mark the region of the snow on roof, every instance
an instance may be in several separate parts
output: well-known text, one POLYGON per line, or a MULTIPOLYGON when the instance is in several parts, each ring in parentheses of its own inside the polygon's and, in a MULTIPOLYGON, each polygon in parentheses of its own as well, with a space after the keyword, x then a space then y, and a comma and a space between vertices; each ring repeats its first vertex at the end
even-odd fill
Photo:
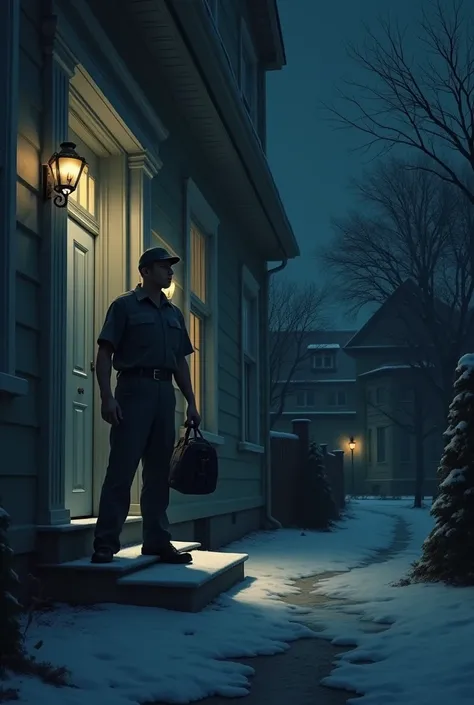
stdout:
POLYGON ((340 349, 340 345, 336 343, 332 343, 328 344, 311 344, 307 346, 308 351, 309 350, 335 350, 340 349))
POLYGON ((384 365, 379 367, 360 374, 359 377, 367 376, 373 374, 383 372, 387 372, 395 370, 404 369, 411 369, 411 365, 399 364, 392 364, 388 365, 384 365))

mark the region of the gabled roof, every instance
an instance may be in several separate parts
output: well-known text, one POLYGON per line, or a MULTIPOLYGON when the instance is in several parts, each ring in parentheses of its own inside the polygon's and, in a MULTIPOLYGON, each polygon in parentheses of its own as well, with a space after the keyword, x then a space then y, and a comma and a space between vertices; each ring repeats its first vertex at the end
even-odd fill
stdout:
MULTIPOLYGON (((364 347, 364 341, 368 336, 389 313, 395 311, 405 304, 408 297, 416 296, 420 294, 418 287, 411 279, 407 279, 404 283, 399 286, 362 327, 346 344, 346 348, 350 349, 353 348, 364 347)), ((372 346, 371 347, 393 347, 388 345, 372 346)), ((394 347, 400 347, 400 345, 396 346, 394 343, 394 347)))

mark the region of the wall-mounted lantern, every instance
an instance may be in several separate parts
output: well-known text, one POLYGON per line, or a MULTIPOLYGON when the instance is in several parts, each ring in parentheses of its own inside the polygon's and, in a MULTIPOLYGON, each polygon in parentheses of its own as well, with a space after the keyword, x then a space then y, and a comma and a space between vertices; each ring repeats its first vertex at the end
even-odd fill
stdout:
POLYGON ((75 150, 76 145, 71 142, 64 142, 60 144, 61 150, 52 155, 47 165, 43 166, 44 174, 44 178, 45 200, 53 198, 54 204, 58 207, 66 207, 69 195, 75 191, 87 162, 75 150))

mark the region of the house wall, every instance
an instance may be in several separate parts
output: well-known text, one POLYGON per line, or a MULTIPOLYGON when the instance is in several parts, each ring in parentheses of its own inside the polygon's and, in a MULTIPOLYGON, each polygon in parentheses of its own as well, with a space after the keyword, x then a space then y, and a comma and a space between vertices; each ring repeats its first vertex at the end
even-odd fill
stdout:
MULTIPOLYGON (((261 516, 264 463, 263 454, 238 451, 241 438, 241 351, 240 334, 241 270, 244 263, 263 287, 265 276, 264 262, 251 237, 240 228, 237 218, 216 196, 213 175, 206 172, 205 157, 192 142, 183 117, 177 114, 168 90, 156 75, 148 75, 148 88, 159 103, 158 115, 172 132, 160 151, 164 166, 153 181, 152 230, 180 255, 184 255, 184 184, 187 177, 192 177, 220 219, 218 238, 218 271, 213 273, 218 283, 219 434, 225 438, 225 443, 218 448, 220 459, 220 480, 217 492, 206 500, 173 494, 170 516, 172 522, 186 527, 187 537, 197 528, 188 524, 213 515, 218 515, 204 531, 212 545, 224 543, 259 526, 261 516)), ((37 514, 37 492, 39 429, 38 413, 41 385, 39 292, 41 288, 41 179, 43 114, 42 85, 42 53, 40 37, 40 3, 35 0, 22 0, 20 67, 20 104, 18 133, 17 250, 17 373, 29 380, 29 395, 8 402, 0 400, 0 446, 7 463, 1 465, 0 497, 12 520, 11 542, 16 553, 28 553, 34 549, 37 514)), ((142 81, 143 67, 134 42, 118 27, 116 39, 123 54, 130 57, 129 69, 142 81)), ((177 413, 184 414, 184 402, 180 399, 177 413)), ((178 279, 183 277, 178 268, 178 279)))
POLYGON ((27 379, 29 384, 28 395, 10 400, 0 400, 0 441, 1 455, 0 494, 1 502, 10 515, 12 522, 10 537, 12 547, 18 555, 33 550, 35 537, 39 434, 38 410, 41 376, 39 351, 40 337, 40 310, 39 306, 41 257, 40 191, 40 164, 42 117, 42 56, 39 33, 39 4, 32 0, 21 0, 20 52, 19 57, 19 103, 17 169, 16 292, 16 374, 27 379))

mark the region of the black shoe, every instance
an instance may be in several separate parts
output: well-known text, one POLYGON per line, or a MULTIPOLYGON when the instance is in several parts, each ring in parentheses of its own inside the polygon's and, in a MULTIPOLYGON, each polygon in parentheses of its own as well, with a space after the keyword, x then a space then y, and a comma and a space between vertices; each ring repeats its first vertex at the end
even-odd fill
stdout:
POLYGON ((103 547, 95 550, 91 558, 91 562, 95 564, 107 564, 113 562, 113 553, 111 549, 107 547, 103 547))
POLYGON ((180 552, 170 543, 154 550, 149 550, 142 546, 142 555, 149 556, 157 556, 161 562, 169 564, 187 564, 191 563, 193 559, 191 553, 184 552, 180 552))

